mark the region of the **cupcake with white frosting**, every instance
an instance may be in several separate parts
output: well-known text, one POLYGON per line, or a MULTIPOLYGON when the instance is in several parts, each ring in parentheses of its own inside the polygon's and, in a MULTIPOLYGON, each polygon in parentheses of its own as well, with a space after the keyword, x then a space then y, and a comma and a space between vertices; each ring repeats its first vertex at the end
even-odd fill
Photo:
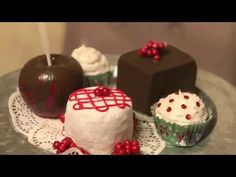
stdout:
POLYGON ((107 85, 105 86, 109 85, 109 82, 112 75, 108 61, 105 55, 103 54, 99 51, 94 48, 85 46, 86 45, 82 45, 78 48, 74 49, 71 55, 74 58, 80 63, 82 67, 85 74, 86 82, 86 86, 107 85))
POLYGON ((164 98, 161 98, 152 108, 152 112, 157 130, 160 136, 169 144, 179 146, 190 146, 194 145, 199 142, 203 138, 204 132, 207 128, 209 123, 212 119, 211 110, 207 109, 203 101, 195 94, 187 92, 183 92, 179 91, 180 92, 173 93, 164 98))

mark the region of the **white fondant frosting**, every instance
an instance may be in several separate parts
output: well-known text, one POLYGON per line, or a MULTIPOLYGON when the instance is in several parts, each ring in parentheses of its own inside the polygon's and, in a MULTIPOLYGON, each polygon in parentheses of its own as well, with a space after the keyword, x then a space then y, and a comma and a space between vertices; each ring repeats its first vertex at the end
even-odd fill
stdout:
MULTIPOLYGON (((115 106, 111 106, 107 111, 103 112, 99 111, 95 109, 83 109, 75 110, 72 106, 78 102, 75 100, 68 100, 65 115, 65 121, 64 125, 65 131, 66 136, 70 136, 77 145, 82 147, 90 153, 93 154, 111 154, 114 148, 115 143, 122 141, 126 139, 131 139, 133 135, 133 116, 132 105, 131 100, 127 102, 129 106, 122 108, 115 106)), ((90 94, 95 102, 100 100, 100 97, 96 97, 92 94, 90 94)), ((109 101, 107 103, 113 104, 112 97, 108 97, 109 101)), ((78 99, 85 99, 84 95, 78 95, 78 99)), ((88 89, 94 89, 97 87, 89 87, 88 89)), ((102 105, 99 103, 96 105, 102 105)))
POLYGON ((92 76, 105 73, 109 71, 110 69, 108 61, 105 55, 103 54, 99 51, 94 48, 85 46, 86 45, 83 45, 78 48, 74 49, 71 55, 74 58, 80 63, 84 71, 85 75, 90 75, 92 76))
POLYGON ((178 94, 174 93, 171 94, 164 98, 162 98, 158 101, 157 106, 155 109, 155 113, 159 118, 164 120, 168 122, 175 123, 181 125, 187 125, 195 123, 201 123, 205 121, 208 117, 208 114, 205 105, 199 97, 195 94, 187 92, 183 92, 179 91, 178 94), (186 116, 188 114, 192 117, 189 119, 187 119, 186 116), (167 111, 167 109, 171 109, 171 111, 167 111))

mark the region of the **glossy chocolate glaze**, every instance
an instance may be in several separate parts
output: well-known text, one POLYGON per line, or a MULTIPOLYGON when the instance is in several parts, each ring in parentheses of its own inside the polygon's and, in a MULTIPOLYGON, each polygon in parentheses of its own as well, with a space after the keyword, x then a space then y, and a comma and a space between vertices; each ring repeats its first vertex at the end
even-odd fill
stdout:
POLYGON ((84 74, 82 68, 78 62, 73 58, 68 56, 64 56, 59 54, 51 54, 52 62, 52 66, 48 66, 47 63, 46 56, 44 55, 38 56, 32 59, 25 64, 20 73, 18 85, 19 85, 19 89, 24 100, 31 110, 36 114, 42 117, 58 118, 60 114, 64 113, 69 94, 78 89, 84 87, 84 74))

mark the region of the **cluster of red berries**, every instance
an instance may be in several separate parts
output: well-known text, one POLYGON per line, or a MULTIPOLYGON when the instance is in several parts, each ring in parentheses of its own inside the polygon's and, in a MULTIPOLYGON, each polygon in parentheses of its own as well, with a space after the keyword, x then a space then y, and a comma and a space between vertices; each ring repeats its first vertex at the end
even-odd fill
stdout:
POLYGON ((94 90, 94 95, 98 97, 105 96, 109 96, 111 92, 109 88, 105 87, 99 87, 94 90))
POLYGON ((87 151, 80 147, 77 147, 77 146, 70 137, 65 137, 61 142, 59 141, 55 141, 53 144, 53 148, 57 150, 56 152, 57 154, 62 153, 69 149, 70 148, 77 148, 85 155, 89 155, 89 153, 87 151))
POLYGON ((140 150, 139 143, 137 140, 126 140, 122 143, 123 142, 119 142, 115 145, 114 150, 112 153, 112 155, 138 155, 140 150))
POLYGON ((144 47, 139 50, 139 55, 142 56, 153 57, 154 59, 154 61, 158 61, 160 60, 160 56, 159 52, 165 48, 167 47, 167 43, 165 42, 158 42, 154 41, 150 41, 144 45, 144 47))

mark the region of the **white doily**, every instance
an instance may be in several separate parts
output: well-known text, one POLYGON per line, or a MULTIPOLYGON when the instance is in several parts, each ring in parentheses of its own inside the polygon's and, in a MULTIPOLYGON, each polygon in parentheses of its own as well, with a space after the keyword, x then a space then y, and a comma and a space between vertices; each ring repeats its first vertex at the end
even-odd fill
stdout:
MULTIPOLYGON (((9 109, 11 116, 12 124, 15 130, 20 133, 27 137, 28 141, 32 144, 44 150, 54 153, 56 153, 52 146, 53 142, 57 140, 60 141, 64 138, 63 133, 62 135, 63 125, 58 119, 52 119, 42 118, 34 114, 27 106, 20 95, 18 90, 11 95, 8 103, 9 109)), ((140 143, 140 153, 147 155, 156 155, 160 153, 165 147, 165 143, 164 143, 156 132, 154 123, 150 123, 145 121, 138 121, 135 128, 134 138, 138 139, 140 143)))

